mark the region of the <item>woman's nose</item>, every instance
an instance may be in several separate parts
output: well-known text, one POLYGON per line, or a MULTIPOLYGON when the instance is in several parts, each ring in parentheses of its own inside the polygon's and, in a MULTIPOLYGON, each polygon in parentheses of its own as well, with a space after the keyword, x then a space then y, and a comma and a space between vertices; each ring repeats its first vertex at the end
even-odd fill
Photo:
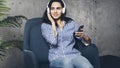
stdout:
POLYGON ((55 9, 54 12, 57 12, 57 9, 55 9))

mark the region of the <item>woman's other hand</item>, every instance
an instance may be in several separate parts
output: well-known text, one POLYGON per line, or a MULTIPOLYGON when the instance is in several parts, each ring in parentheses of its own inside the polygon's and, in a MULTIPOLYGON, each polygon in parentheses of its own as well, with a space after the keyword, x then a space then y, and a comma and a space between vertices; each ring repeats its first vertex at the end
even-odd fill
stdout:
POLYGON ((47 13, 48 18, 50 21, 52 25, 52 29, 54 32, 55 37, 56 37, 58 33, 57 34, 55 22, 53 18, 51 17, 50 13, 47 13))

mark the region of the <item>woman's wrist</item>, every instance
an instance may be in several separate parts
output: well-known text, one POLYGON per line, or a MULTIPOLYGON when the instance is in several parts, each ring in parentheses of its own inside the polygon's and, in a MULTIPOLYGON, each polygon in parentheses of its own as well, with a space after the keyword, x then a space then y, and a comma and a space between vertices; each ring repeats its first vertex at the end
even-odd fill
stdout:
POLYGON ((55 37, 56 37, 58 33, 56 32, 58 31, 54 31, 54 33, 55 37))
POLYGON ((87 43, 91 43, 91 40, 89 36, 85 35, 84 34, 83 38, 87 43))
POLYGON ((52 29, 54 33, 55 38, 57 35, 56 27, 52 25, 52 29))

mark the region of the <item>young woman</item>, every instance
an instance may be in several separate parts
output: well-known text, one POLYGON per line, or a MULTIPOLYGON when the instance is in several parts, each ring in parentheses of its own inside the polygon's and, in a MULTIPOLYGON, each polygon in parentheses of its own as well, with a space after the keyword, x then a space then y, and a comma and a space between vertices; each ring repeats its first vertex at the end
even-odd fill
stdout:
POLYGON ((49 52, 49 56, 50 68, 93 68, 93 67, 89 61, 84 57, 81 54, 81 52, 74 48, 72 47, 75 45, 75 41, 74 37, 75 37, 81 40, 84 39, 84 42, 88 44, 90 43, 90 38, 82 32, 77 32, 79 28, 79 27, 76 22, 71 19, 67 17, 65 17, 66 11, 65 13, 66 6, 63 0, 50 0, 50 1, 47 5, 47 10, 44 15, 43 17, 44 17, 45 22, 41 24, 42 34, 43 36, 48 43, 50 47, 49 52))

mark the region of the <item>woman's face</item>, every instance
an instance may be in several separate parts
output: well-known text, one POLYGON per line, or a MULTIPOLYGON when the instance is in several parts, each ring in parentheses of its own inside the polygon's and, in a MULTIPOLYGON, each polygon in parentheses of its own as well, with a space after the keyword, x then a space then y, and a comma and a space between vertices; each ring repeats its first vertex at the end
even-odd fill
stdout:
POLYGON ((53 2, 51 6, 50 12, 51 10, 51 16, 55 19, 59 19, 61 17, 62 13, 62 8, 61 3, 57 2, 53 2))

